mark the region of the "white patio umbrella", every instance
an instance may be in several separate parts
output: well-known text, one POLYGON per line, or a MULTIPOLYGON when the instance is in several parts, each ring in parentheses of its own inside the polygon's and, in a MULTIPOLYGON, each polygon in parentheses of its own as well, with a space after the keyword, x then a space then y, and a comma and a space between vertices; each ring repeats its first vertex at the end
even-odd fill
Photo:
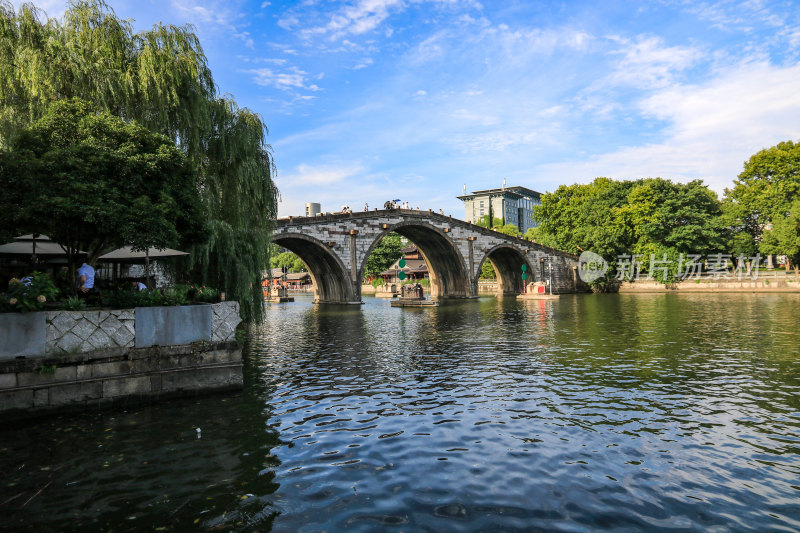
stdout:
MULTIPOLYGON (((12 242, 0 245, 0 255, 11 256, 67 256, 66 250, 57 243, 53 242, 47 235, 39 235, 35 237, 31 234, 16 237, 12 242)), ((77 253, 85 253, 80 251, 77 253)))
POLYGON ((160 258, 184 256, 189 255, 189 253, 169 248, 165 248, 160 250, 154 247, 150 247, 143 251, 134 251, 131 246, 126 245, 101 256, 97 259, 101 261, 119 263, 134 263, 144 259, 147 285, 150 286, 150 258, 160 258))

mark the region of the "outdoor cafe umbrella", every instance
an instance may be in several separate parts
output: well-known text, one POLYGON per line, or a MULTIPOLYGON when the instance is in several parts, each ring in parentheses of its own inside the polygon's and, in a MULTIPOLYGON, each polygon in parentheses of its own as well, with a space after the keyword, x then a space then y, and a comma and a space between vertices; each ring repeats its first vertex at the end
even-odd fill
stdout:
POLYGON ((160 258, 185 256, 189 253, 169 248, 159 249, 154 247, 150 247, 143 251, 134 251, 131 246, 127 245, 103 255, 98 258, 99 261, 119 263, 136 263, 144 259, 145 263, 146 279, 149 287, 150 281, 150 272, 149 268, 150 258, 160 258))
MULTIPOLYGON (((5 256, 31 256, 35 259, 36 256, 62 256, 67 257, 67 252, 59 244, 54 242, 46 235, 39 235, 35 237, 31 234, 16 237, 14 241, 6 244, 0 245, 0 255, 5 256)), ((84 253, 79 251, 77 253, 84 253)))

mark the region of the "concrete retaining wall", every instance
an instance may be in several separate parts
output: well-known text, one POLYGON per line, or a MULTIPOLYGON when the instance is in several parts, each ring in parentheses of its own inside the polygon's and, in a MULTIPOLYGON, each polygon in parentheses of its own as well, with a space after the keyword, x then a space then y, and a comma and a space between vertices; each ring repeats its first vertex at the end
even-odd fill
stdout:
POLYGON ((0 359, 43 354, 45 350, 46 329, 44 312, 22 314, 18 313, 6 313, 0 314, 0 359))
POLYGON ((202 340, 211 341, 211 311, 210 306, 182 306, 180 307, 158 307, 140 308, 136 310, 135 331, 135 346, 138 348, 154 346, 163 346, 187 344, 202 340))

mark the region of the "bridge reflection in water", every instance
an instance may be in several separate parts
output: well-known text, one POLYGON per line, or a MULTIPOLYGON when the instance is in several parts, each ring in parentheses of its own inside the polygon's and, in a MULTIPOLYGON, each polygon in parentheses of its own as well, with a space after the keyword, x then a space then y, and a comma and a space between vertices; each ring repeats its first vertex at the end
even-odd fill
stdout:
POLYGON ((477 281, 484 261, 490 261, 497 275, 498 292, 508 296, 524 293, 524 283, 545 280, 544 259, 553 266, 552 279, 554 292, 563 293, 584 291, 585 287, 577 276, 578 257, 570 254, 519 238, 509 236, 450 217, 426 211, 396 209, 354 213, 344 213, 313 217, 291 217, 278 220, 273 241, 297 254, 306 263, 314 285, 316 303, 361 304, 361 282, 366 262, 374 248, 387 233, 394 231, 417 245, 429 268, 431 298, 438 299, 475 298, 478 294, 477 281), (527 279, 522 281, 523 264, 528 274, 527 279))

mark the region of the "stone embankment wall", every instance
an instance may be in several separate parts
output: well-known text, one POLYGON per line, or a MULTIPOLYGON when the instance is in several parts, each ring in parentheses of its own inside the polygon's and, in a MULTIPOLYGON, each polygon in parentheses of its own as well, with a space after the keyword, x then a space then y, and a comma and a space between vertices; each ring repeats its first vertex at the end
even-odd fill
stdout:
POLYGON ((235 328, 241 322, 237 301, 209 305, 75 312, 61 311, 21 314, 0 314, 0 334, 4 342, 0 344, 0 417, 9 418, 68 408, 82 408, 219 390, 242 388, 241 348, 235 342, 235 328))
POLYGON ((483 294, 488 293, 496 293, 498 290, 498 284, 496 280, 492 279, 479 279, 477 283, 477 288, 478 292, 483 294))
POLYGON ((793 279, 787 276, 775 277, 770 273, 755 280, 744 280, 728 279, 708 280, 704 279, 696 280, 688 280, 666 286, 653 280, 642 280, 634 282, 625 282, 620 285, 619 292, 623 293, 640 292, 765 292, 795 292, 800 293, 800 279, 793 279))

